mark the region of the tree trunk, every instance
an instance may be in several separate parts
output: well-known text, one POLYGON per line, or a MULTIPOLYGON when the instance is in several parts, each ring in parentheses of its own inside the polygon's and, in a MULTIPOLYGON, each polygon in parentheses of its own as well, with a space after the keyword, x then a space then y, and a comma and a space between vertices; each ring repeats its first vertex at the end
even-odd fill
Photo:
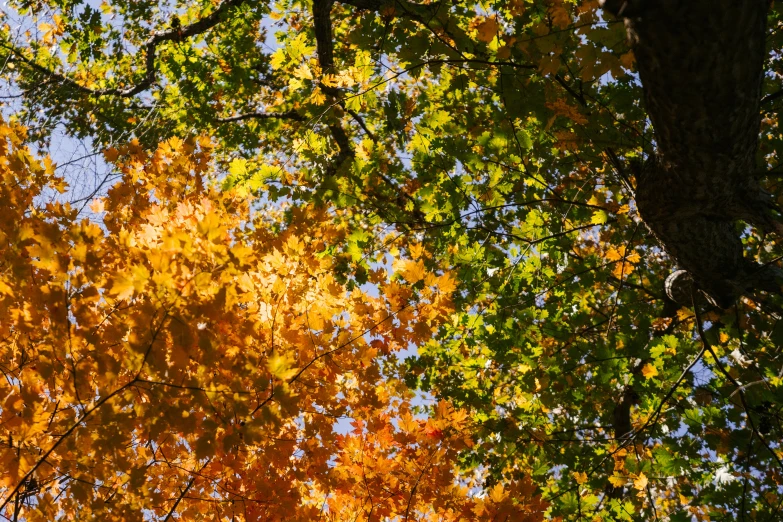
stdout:
POLYGON ((775 281, 776 271, 761 266, 743 256, 740 220, 769 232, 782 230, 772 199, 757 185, 755 164, 760 122, 760 99, 765 51, 768 0, 602 0, 604 9, 624 18, 643 87, 646 107, 654 128, 656 151, 637 177, 636 203, 642 218, 667 251, 711 300, 721 307, 729 307, 739 295, 757 289, 777 291, 781 288, 775 281))

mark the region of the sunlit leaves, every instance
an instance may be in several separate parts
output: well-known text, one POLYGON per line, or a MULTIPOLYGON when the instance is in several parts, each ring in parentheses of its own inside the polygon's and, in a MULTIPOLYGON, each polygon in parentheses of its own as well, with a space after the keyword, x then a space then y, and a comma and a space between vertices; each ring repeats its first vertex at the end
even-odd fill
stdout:
POLYGON ((392 519, 434 511, 444 520, 464 520, 476 512, 522 513, 538 521, 546 508, 535 487, 528 486, 521 497, 474 498, 469 489, 482 485, 459 478, 458 451, 473 444, 469 415, 441 400, 423 420, 410 392, 395 376, 398 362, 392 352, 426 341, 451 312, 454 281, 447 273, 433 273, 422 265, 423 249, 414 249, 416 260, 399 257, 392 272, 375 274, 373 297, 358 288, 352 291, 334 278, 334 260, 319 254, 349 237, 341 219, 310 206, 250 209, 245 199, 211 188, 208 141, 171 139, 150 153, 132 143, 113 152, 123 179, 91 207, 101 214, 102 226, 81 219, 65 206, 37 206, 32 199, 46 184, 57 185, 57 179, 22 147, 23 130, 6 126, 0 162, 8 208, 1 223, 3 263, 0 359, 5 377, 0 390, 0 500, 4 514, 51 520, 88 516, 124 520, 143 510, 149 519, 195 516, 209 498, 215 519, 258 520, 312 520, 327 508, 330 515, 344 520, 372 510, 392 519), (351 418, 355 429, 341 436, 335 432, 335 422, 351 418))
MULTIPOLYGON (((674 264, 641 222, 632 195, 655 144, 622 22, 606 15, 595 0, 519 0, 485 3, 355 2, 330 5, 333 65, 321 67, 312 2, 284 0, 274 4, 237 2, 210 30, 161 44, 149 88, 131 97, 91 95, 84 88, 127 87, 145 76, 144 43, 151 33, 201 20, 222 4, 214 2, 105 2, 99 6, 39 1, 28 33, 3 28, 2 39, 18 52, 0 72, 23 100, 17 119, 30 122, 37 139, 60 125, 74 136, 93 138, 124 178, 105 197, 85 203, 101 222, 79 222, 75 205, 42 205, 41 191, 66 189, 50 163, 35 161, 16 125, 2 125, 3 270, 0 275, 4 364, 13 375, 7 387, 29 390, 20 406, 16 391, 3 398, 4 428, 31 444, 3 446, 0 463, 14 488, 36 457, 97 400, 127 386, 63 441, 43 470, 58 470, 62 495, 43 489, 33 495, 43 511, 73 514, 77 506, 139 514, 139 505, 153 506, 159 518, 190 482, 187 498, 220 498, 215 517, 242 512, 250 519, 384 518, 520 519, 524 516, 621 520, 740 518, 776 519, 781 478, 774 448, 780 436, 779 302, 773 293, 744 300, 726 314, 705 310, 701 322, 714 353, 701 358, 694 311, 667 301, 663 285, 674 264), (456 414, 418 407, 396 379, 402 371, 407 383, 459 407, 456 414), (331 424, 342 416, 352 418, 354 431, 336 437, 331 424), (77 455, 108 455, 87 474, 77 455), (46 68, 77 83, 59 82, 46 68)), ((765 191, 778 193, 780 59, 774 51, 768 58, 759 159, 765 191)), ((749 229, 742 234, 746 255, 763 264, 781 257, 779 244, 749 229)), ((772 9, 768 47, 780 48, 780 11, 772 9)), ((28 17, 34 6, 14 1, 9 4, 28 17)), ((197 503, 185 501, 178 513, 191 517, 197 503)))

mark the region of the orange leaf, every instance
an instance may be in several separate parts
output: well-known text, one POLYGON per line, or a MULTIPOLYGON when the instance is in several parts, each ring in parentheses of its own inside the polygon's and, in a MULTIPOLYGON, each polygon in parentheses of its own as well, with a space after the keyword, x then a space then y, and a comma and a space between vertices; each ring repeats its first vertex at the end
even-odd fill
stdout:
POLYGON ((476 28, 478 31, 478 39, 484 42, 488 43, 492 41, 498 33, 499 25, 495 18, 487 18, 481 23, 476 26, 476 28))

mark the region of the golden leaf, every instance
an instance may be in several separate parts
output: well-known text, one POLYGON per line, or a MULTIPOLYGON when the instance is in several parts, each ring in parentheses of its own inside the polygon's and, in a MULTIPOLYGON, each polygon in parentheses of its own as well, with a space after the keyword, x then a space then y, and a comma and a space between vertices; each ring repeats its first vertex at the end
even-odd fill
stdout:
POLYGON ((488 18, 476 26, 478 33, 478 39, 484 42, 490 43, 494 39, 498 32, 499 26, 495 18, 488 18))
POLYGON ((587 482, 588 481, 588 477, 586 473, 582 472, 572 472, 572 475, 578 484, 583 484, 587 482))
POLYGON ((281 354, 277 352, 274 352, 267 361, 267 369, 277 378, 283 380, 287 380, 296 374, 298 370, 296 368, 292 368, 294 361, 286 354, 281 354))
POLYGON ((105 204, 103 198, 96 198, 90 203, 89 207, 91 211, 97 214, 104 212, 105 204))
POLYGON ((625 485, 627 481, 628 480, 624 477, 616 473, 613 474, 613 475, 608 478, 609 482, 615 487, 621 487, 625 485))
POLYGON ((413 284, 425 278, 426 274, 426 270, 423 261, 401 260, 396 262, 394 267, 396 271, 398 271, 407 282, 413 284))
POLYGON ((134 286, 133 277, 128 274, 122 273, 116 275, 113 279, 111 287, 111 292, 117 299, 122 300, 132 297, 135 289, 134 286))
POLYGON ((648 479, 644 473, 640 473, 637 477, 633 482, 634 488, 638 490, 643 491, 647 487, 648 483, 648 479))
POLYGON ((507 494, 504 490, 503 484, 497 483, 490 491, 489 496, 492 501, 496 503, 500 503, 506 498, 507 494))

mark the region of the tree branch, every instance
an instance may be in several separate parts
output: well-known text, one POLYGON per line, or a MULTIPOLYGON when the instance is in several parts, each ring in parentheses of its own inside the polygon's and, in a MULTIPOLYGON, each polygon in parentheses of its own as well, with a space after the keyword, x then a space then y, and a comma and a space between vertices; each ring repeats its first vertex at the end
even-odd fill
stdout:
POLYGON ((780 90, 776 92, 772 93, 771 93, 765 96, 761 99, 760 104, 762 106, 783 96, 783 89, 780 90))
POLYGON ((748 424, 750 426, 752 434, 755 434, 772 456, 782 470, 783 468, 783 461, 756 427, 755 422, 751 416, 742 384, 733 377, 730 374, 723 365, 707 339, 703 327, 703 322, 697 307, 694 304, 694 309, 696 316, 696 320, 699 337, 703 346, 702 354, 705 350, 710 353, 715 362, 718 369, 730 383, 736 387, 735 393, 739 393, 740 402, 745 413, 748 424))
POLYGON ((305 121, 306 119, 295 111, 290 109, 289 111, 277 113, 271 113, 255 112, 239 114, 232 116, 221 118, 215 118, 215 121, 221 123, 225 123, 241 121, 251 119, 287 119, 295 121, 305 121))
POLYGON ((49 69, 26 57, 22 51, 12 46, 0 44, 4 48, 11 52, 16 58, 34 69, 55 79, 60 82, 68 85, 72 88, 86 94, 94 96, 109 96, 130 97, 140 93, 154 84, 156 79, 156 71, 155 62, 158 45, 165 42, 176 42, 202 33, 210 29, 219 23, 223 15, 230 9, 244 3, 249 0, 226 0, 217 7, 212 13, 197 21, 186 26, 155 31, 150 35, 143 45, 145 56, 145 69, 142 80, 132 86, 125 88, 94 89, 87 87, 64 75, 49 69))
POLYGON ((474 43, 467 33, 455 24, 449 22, 448 9, 442 10, 445 3, 441 2, 430 4, 420 4, 404 0, 342 0, 341 3, 361 9, 378 12, 388 16, 406 17, 419 23, 432 31, 440 29, 457 44, 457 49, 446 42, 442 42, 460 55, 462 51, 471 50, 466 47, 474 43))
POLYGON ((201 467, 197 472, 195 472, 189 481, 186 485, 181 491, 173 506, 169 511, 164 519, 164 522, 169 521, 172 517, 181 501, 185 496, 194 483, 198 475, 206 466, 210 462, 211 458, 207 458, 207 460, 201 467))

